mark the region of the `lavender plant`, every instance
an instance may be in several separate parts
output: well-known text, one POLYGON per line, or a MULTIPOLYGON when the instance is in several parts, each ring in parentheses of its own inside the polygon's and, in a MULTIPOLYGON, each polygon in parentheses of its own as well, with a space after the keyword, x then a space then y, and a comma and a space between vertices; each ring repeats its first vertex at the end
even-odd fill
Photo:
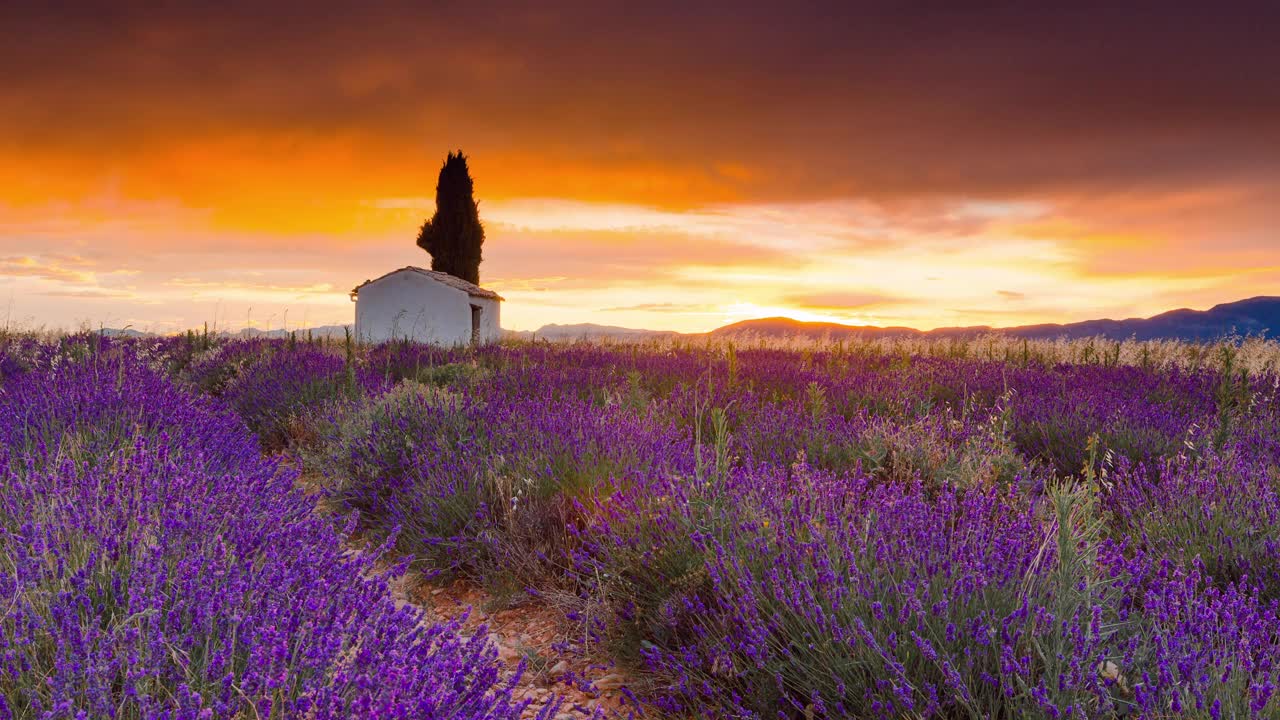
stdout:
MULTIPOLYGON (((1152 343, 1012 343, 988 339, 972 343, 784 347, 748 343, 726 348, 677 342, 656 347, 528 344, 456 350, 394 344, 337 355, 308 345, 227 343, 165 366, 224 399, 273 447, 318 479, 333 509, 355 512, 368 537, 389 540, 418 570, 458 572, 486 584, 574 598, 567 614, 639 674, 638 691, 673 713, 725 718, 951 718, 1276 717, 1279 569, 1275 545, 1280 457, 1280 384, 1266 348, 1253 341, 1208 348, 1152 343)), ((152 415, 109 413, 101 430, 50 441, 75 421, 13 436, 11 454, 29 473, 104 472, 153 448, 100 451, 156 421, 152 415)), ((51 372, 59 355, 88 358, 102 349, 75 342, 55 353, 19 348, 5 387, 19 394, 26 377, 51 372)), ((241 474, 239 466, 168 429, 164 445, 210 473, 241 474)), ((111 387, 112 366, 85 383, 111 387)), ((127 369, 123 387, 145 376, 127 369)), ((248 447, 234 456, 262 461, 248 447)), ((159 357, 184 351, 158 346, 159 357)))
POLYGON ((141 364, 133 347, 96 347, 84 355, 53 352, 47 369, 28 372, 6 383, 0 396, 0 605, 0 718, 422 717, 449 718, 517 718, 522 713, 499 674, 495 653, 481 634, 464 641, 452 625, 429 624, 412 608, 396 609, 372 555, 352 555, 343 545, 344 530, 313 511, 310 500, 293 487, 293 473, 260 453, 255 438, 220 403, 190 395, 141 364))

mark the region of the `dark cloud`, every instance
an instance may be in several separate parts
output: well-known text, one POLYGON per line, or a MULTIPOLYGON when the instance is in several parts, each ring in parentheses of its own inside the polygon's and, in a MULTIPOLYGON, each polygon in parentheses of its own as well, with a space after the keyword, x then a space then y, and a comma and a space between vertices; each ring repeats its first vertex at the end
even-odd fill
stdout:
POLYGON ((444 151, 461 147, 470 154, 482 215, 490 222, 483 277, 527 298, 503 310, 516 326, 593 319, 591 301, 621 287, 626 295, 601 302, 692 329, 680 313, 715 295, 761 305, 784 300, 818 311, 870 307, 893 322, 982 321, 978 312, 1012 322, 1091 317, 1133 304, 1149 315, 1166 305, 1209 304, 1274 287, 1280 216, 1280 44, 1274 41, 1280 5, 1253 3, 1002 3, 870 2, 840 3, 587 2, 511 5, 481 2, 213 3, 60 2, 0 4, 0 280, 15 287, 50 285, 54 295, 21 292, 44 313, 73 317, 111 305, 85 299, 121 284, 138 297, 233 317, 248 305, 300 303, 289 289, 331 284, 335 298, 307 297, 315 317, 348 318, 345 292, 355 281, 427 259, 411 242, 431 203, 397 204, 396 199, 429 198, 444 151), (669 224, 595 227, 570 207, 547 212, 566 223, 534 229, 499 221, 498 202, 545 198, 663 212, 669 224), (926 261, 929 281, 909 286, 888 276, 812 281, 828 259, 894 258, 907 276, 926 261), (1007 239, 1023 275, 951 275, 943 261, 1007 239), (899 288, 913 297, 881 297, 856 288, 899 288), (169 283, 198 276, 207 289, 169 283), (997 288, 1037 288, 1026 299, 997 288))
MULTIPOLYGON (((943 3, 600 3, 583 1, 518 7, 465 2, 150 5, 127 3, 13 4, 0 11, 0 128, 15 142, 85 147, 111 142, 123 150, 164 137, 282 131, 302 144, 309 133, 366 135, 392 148, 435 155, 459 144, 475 153, 521 157, 530 183, 537 183, 539 165, 623 167, 659 159, 695 192, 764 199, 927 193, 1019 194, 1046 188, 1178 185, 1214 177, 1273 177, 1280 157, 1280 44, 1273 39, 1280 12, 1276 4, 1147 3, 995 4, 978 9, 943 3)), ((599 193, 619 197, 639 190, 617 177, 599 193)), ((664 185, 667 203, 681 204, 680 182, 664 185)))

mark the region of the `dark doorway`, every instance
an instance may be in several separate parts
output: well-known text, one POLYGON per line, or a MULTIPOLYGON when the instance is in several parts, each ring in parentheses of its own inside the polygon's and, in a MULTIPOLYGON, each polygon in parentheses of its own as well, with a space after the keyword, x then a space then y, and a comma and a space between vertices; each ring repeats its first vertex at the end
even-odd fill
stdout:
POLYGON ((474 305, 470 305, 471 313, 471 340, 472 344, 478 344, 480 340, 480 334, 482 307, 474 305))

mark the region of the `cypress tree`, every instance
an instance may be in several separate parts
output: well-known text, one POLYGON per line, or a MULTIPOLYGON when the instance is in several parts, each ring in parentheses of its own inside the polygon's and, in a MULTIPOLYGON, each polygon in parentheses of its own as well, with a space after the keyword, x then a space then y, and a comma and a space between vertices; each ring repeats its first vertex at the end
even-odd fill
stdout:
POLYGON ((478 284, 484 231, 478 216, 478 207, 473 195, 473 182, 469 174, 465 156, 460 152, 449 154, 440 171, 436 191, 436 211, 422 226, 416 243, 432 256, 432 269, 478 284))

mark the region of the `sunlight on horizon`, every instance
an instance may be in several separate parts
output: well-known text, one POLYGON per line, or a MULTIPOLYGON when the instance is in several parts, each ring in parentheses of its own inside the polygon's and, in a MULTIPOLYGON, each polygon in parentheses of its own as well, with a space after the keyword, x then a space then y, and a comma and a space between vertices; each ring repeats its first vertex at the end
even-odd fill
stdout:
MULTIPOLYGON (((675 212, 647 205, 548 198, 518 198, 481 204, 488 229, 482 283, 504 294, 503 326, 518 330, 581 322, 697 332, 754 317, 782 316, 798 320, 863 325, 903 325, 925 329, 950 325, 1005 325, 1085 319, 1107 313, 1152 314, 1168 308, 1162 298, 1210 290, 1229 282, 1230 276, 1100 275, 1087 270, 1088 257, 1067 231, 1049 232, 1058 209, 1044 202, 953 199, 901 208, 860 200, 796 203, 718 204, 675 212)), ((363 280, 405 265, 429 266, 430 258, 413 245, 413 234, 433 201, 419 198, 392 198, 369 202, 374 236, 355 231, 318 236, 218 230, 208 218, 167 205, 155 213, 131 201, 128 224, 103 219, 101 208, 81 216, 70 213, 54 228, 25 223, 22 214, 0 208, 0 226, 39 237, 67 251, 0 256, 0 282, 8 286, 10 317, 69 327, 114 316, 161 331, 180 330, 210 321, 233 325, 251 306, 313 325, 350 323, 352 307, 346 292, 363 280), (193 246, 175 249, 168 241, 176 222, 193 246), (208 254, 223 246, 241 249, 234 264, 208 254), (295 248, 312 247, 300 264, 295 248)), ((1111 247, 1141 242, 1137 236, 1124 236, 1111 247)))

